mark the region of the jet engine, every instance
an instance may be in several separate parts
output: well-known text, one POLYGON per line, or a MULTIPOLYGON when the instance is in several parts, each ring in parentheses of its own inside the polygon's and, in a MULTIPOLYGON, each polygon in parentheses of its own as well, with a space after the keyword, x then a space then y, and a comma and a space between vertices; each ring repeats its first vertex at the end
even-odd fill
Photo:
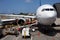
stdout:
POLYGON ((23 25, 25 24, 26 20, 27 19, 21 18, 18 20, 18 24, 23 25))

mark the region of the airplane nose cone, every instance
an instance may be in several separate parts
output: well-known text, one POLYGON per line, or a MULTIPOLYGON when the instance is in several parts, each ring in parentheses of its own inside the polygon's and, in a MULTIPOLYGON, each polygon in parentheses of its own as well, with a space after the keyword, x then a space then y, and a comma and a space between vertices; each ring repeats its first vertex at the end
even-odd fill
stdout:
POLYGON ((55 13, 50 13, 46 15, 50 18, 55 17, 57 17, 57 14, 55 13))

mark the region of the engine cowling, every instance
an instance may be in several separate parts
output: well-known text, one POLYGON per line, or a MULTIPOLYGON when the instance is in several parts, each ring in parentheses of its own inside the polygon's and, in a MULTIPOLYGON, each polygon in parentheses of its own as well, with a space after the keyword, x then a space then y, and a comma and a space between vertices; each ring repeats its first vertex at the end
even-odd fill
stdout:
POLYGON ((25 24, 26 20, 27 19, 21 18, 18 20, 18 24, 23 25, 25 24))

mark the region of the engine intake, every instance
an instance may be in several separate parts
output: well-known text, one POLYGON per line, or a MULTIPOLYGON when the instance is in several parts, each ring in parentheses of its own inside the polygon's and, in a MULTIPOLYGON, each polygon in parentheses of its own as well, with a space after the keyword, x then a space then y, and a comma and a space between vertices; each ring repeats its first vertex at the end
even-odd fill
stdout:
POLYGON ((23 25, 25 24, 25 19, 23 18, 19 20, 18 23, 18 24, 23 25))

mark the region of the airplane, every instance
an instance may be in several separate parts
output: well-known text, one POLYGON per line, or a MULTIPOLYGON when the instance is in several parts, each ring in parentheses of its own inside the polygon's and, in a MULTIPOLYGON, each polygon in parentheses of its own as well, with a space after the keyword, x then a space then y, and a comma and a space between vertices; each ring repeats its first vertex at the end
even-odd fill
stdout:
MULTIPOLYGON (((36 17, 39 25, 39 28, 37 29, 42 29, 46 31, 47 33, 48 29, 48 24, 50 29, 50 25, 53 25, 56 20, 57 16, 57 13, 55 9, 52 5, 46 4, 41 6, 37 9, 36 13, 36 17), (42 25, 44 26, 41 26, 42 25)), ((25 27, 22 31, 22 35, 23 37, 24 35, 25 37, 24 33, 25 29, 24 31, 25 27)), ((27 36, 29 36, 29 32, 27 29, 26 34, 28 33, 28 35, 25 36, 27 36), (28 32, 27 33, 27 31, 28 31, 28 32)), ((34 31, 36 30, 31 30, 34 31)), ((50 30, 49 32, 51 32, 50 30)))
POLYGON ((57 13, 55 9, 52 5, 46 4, 41 6, 37 9, 36 16, 36 17, 39 23, 45 25, 51 25, 55 23, 53 22, 55 22, 57 17, 57 13))
POLYGON ((57 12, 53 6, 49 4, 46 4, 41 6, 37 9, 36 13, 37 23, 37 24, 40 30, 40 28, 41 28, 45 29, 45 27, 47 31, 48 29, 48 25, 50 27, 54 25, 55 25, 55 23, 57 16, 57 12), (42 25, 42 26, 41 27, 41 25, 42 25))
POLYGON ((31 16, 19 15, 11 15, 13 14, 9 15, 8 14, 6 15, 1 15, 1 19, 6 17, 7 19, 0 20, 1 21, 4 23, 6 22, 13 21, 14 23, 19 22, 17 23, 22 24, 26 22, 26 19, 31 18, 37 18, 38 23, 40 24, 47 25, 51 25, 55 23, 53 22, 55 22, 57 17, 57 13, 55 9, 52 5, 48 4, 46 4, 41 6, 37 9, 36 14, 35 16, 31 16), (18 22, 17 20, 18 18, 18 22), (3 16, 5 17, 2 17, 3 16))
MULTIPOLYGON (((36 18, 38 22, 37 26, 39 23, 39 27, 40 27, 39 30, 42 26, 40 26, 41 25, 44 25, 44 29, 45 28, 47 28, 45 25, 48 25, 46 26, 50 25, 54 24, 54 23, 56 20, 57 16, 57 12, 53 6, 49 4, 46 4, 41 6, 37 9, 36 14, 35 16, 31 16, 19 15, 7 15, 9 14, 5 15, 6 14, 2 15, 0 13, 0 25, 2 25, 3 23, 3 25, 11 23, 15 23, 24 24, 26 21, 26 19, 31 18, 36 18)), ((19 27, 18 30, 20 30, 19 27)), ((46 29, 46 30, 47 30, 48 29, 46 29)), ((33 29, 33 31, 34 31, 34 30, 33 29)))

